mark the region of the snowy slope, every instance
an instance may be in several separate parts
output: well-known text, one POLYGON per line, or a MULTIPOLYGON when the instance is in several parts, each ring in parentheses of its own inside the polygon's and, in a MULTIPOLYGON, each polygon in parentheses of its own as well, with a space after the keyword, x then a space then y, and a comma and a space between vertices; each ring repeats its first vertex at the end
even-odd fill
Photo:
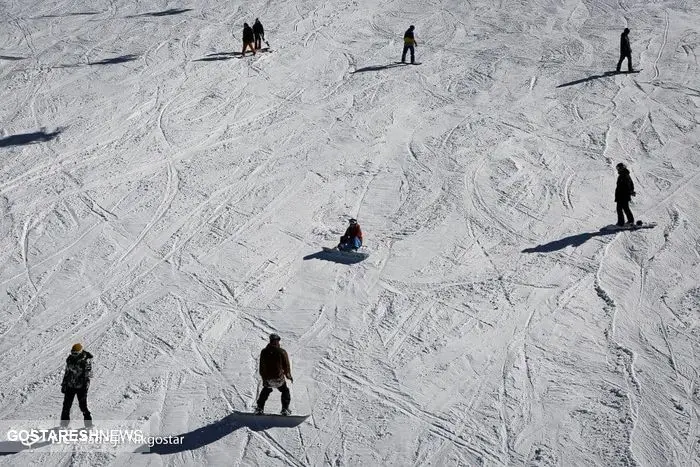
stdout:
MULTIPOLYGON (((1 0, 0 5, 0 355, 0 419, 58 419, 62 397, 58 388, 69 346, 80 341, 95 355, 95 376, 90 392, 90 408, 98 419, 149 419, 159 435, 187 434, 184 448, 158 454, 55 453, 43 448, 0 458, 6 465, 196 465, 699 465, 700 461, 698 354, 700 350, 700 133, 698 129, 700 13, 696 0, 348 1, 275 1, 1 0), (293 361, 293 411, 312 416, 297 428, 250 429, 230 422, 229 413, 250 408, 258 390, 256 360, 269 332, 278 332, 293 361), (598 229, 614 221, 615 163, 629 165, 638 194, 632 207, 638 218, 658 221, 655 230, 603 234, 598 229), (372 256, 351 266, 318 258, 317 251, 336 242, 349 216, 359 217, 372 256), (238 60, 242 22, 263 21, 273 51, 238 60), (604 75, 616 65, 620 31, 629 26, 636 74, 604 75), (396 66, 407 25, 416 24, 419 66, 396 66)), ((276 392, 267 409, 280 410, 276 392)))

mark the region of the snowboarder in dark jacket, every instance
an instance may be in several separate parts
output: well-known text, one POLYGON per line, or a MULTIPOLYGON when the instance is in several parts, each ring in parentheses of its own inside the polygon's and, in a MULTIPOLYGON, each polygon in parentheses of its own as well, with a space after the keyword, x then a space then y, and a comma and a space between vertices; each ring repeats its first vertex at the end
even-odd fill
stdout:
POLYGON ((415 64, 415 50, 414 50, 417 45, 414 35, 414 25, 411 25, 406 31, 404 35, 404 44, 401 63, 405 63, 406 55, 409 50, 411 55, 411 64, 415 64))
POLYGON ((247 49, 249 47, 254 55, 256 54, 254 46, 254 36, 253 29, 245 22, 244 25, 242 36, 243 47, 241 55, 244 56, 247 49))
POLYGON ((617 213, 618 217, 617 226, 624 226, 624 216, 626 215, 629 224, 634 224, 634 217, 629 207, 629 203, 632 197, 636 195, 633 182, 630 176, 630 173, 624 163, 620 163, 616 166, 618 173, 617 183, 615 193, 615 201, 617 204, 617 213))
POLYGON ((252 28, 254 35, 254 46, 256 50, 261 49, 262 43, 265 39, 264 30, 263 26, 257 17, 252 28))
POLYGON ((628 71, 631 72, 633 71, 631 55, 631 47, 629 39, 629 35, 630 29, 626 27, 621 35, 620 42, 620 58, 617 65, 616 71, 620 73, 622 63, 626 57, 628 61, 628 71))
POLYGON ((92 354, 84 350, 81 344, 78 343, 72 346, 70 354, 66 360, 66 366, 61 386, 61 391, 64 395, 64 399, 61 416, 61 426, 68 426, 70 418, 70 411, 75 397, 77 396, 80 410, 83 412, 85 426, 88 427, 92 426, 92 417, 87 405, 87 394, 92 376, 92 354))
POLYGON ((352 218, 349 221, 349 225, 346 230, 344 234, 340 239, 340 242, 336 249, 343 250, 356 250, 362 246, 363 240, 363 234, 359 224, 356 219, 352 218))
POLYGON ((285 415, 291 414, 289 407, 291 399, 290 391, 286 383, 286 378, 293 382, 288 354, 280 345, 280 336, 276 334, 270 334, 268 345, 261 351, 259 365, 259 373, 263 382, 263 388, 258 398, 255 413, 260 414, 264 413, 264 406, 269 396, 272 392, 273 388, 277 388, 281 393, 282 410, 280 414, 285 415))

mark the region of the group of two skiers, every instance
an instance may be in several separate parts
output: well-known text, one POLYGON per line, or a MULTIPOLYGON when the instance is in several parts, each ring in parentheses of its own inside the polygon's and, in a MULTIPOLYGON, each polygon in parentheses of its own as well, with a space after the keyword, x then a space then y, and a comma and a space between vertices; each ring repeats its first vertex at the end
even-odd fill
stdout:
POLYGON ((256 50, 260 50, 262 47, 262 41, 265 41, 264 27, 257 17, 252 28, 246 22, 244 24, 242 36, 243 48, 241 54, 243 57, 249 47, 253 55, 256 55, 256 50))

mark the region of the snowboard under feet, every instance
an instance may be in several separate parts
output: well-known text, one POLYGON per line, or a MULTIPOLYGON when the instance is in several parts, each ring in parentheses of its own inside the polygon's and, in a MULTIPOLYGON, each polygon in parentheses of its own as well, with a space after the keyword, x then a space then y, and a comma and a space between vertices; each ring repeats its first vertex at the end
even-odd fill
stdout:
POLYGON ((638 221, 634 224, 627 224, 620 226, 616 224, 612 224, 603 228, 603 230, 609 230, 613 231, 618 230, 631 230, 648 229, 653 228, 657 226, 657 222, 648 222, 638 221))

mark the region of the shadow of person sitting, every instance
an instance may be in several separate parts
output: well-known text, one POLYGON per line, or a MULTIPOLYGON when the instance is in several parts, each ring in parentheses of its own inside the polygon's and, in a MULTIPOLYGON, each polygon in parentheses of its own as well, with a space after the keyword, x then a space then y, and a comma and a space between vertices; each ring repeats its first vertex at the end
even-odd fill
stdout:
POLYGON ((282 417, 269 417, 269 421, 265 416, 255 417, 245 414, 234 412, 219 420, 190 432, 171 436, 182 440, 176 444, 156 444, 152 446, 144 445, 135 450, 133 453, 166 455, 195 450, 215 442, 243 427, 247 427, 254 431, 260 431, 276 427, 293 427, 302 422, 293 417, 288 418, 282 417))
POLYGON ((303 260, 318 259, 337 263, 342 264, 355 264, 365 260, 365 257, 355 256, 346 256, 339 252, 335 252, 325 251, 320 251, 303 257, 303 260))
POLYGON ((567 237, 544 244, 522 250, 523 253, 547 253, 561 250, 569 246, 576 247, 580 246, 590 239, 594 237, 614 234, 617 231, 601 229, 601 230, 594 232, 590 232, 578 234, 567 237))
POLYGON ((42 129, 42 130, 30 133, 11 135, 4 138, 0 138, 0 147, 5 147, 31 144, 39 142, 47 142, 57 137, 61 133, 61 129, 48 133, 42 129))

